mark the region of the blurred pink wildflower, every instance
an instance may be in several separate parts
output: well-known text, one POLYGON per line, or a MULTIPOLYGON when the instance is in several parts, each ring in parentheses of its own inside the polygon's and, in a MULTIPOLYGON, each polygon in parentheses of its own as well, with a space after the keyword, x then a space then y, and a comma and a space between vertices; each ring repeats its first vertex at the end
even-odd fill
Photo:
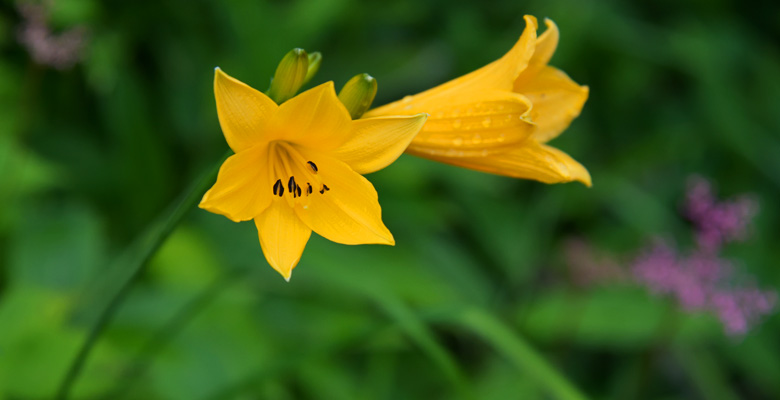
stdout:
POLYGON ((632 264, 632 270, 636 281, 654 293, 672 297, 688 312, 711 312, 719 318, 727 334, 733 336, 743 335, 765 315, 772 311, 777 302, 777 293, 772 291, 762 291, 748 278, 738 276, 732 263, 709 251, 705 252, 698 249, 687 256, 679 254, 676 249, 663 242, 658 242, 643 251, 632 264))
POLYGON ((760 289, 751 277, 741 274, 732 262, 719 256, 724 244, 747 239, 751 220, 757 213, 758 205, 746 196, 727 201, 718 201, 713 194, 709 182, 701 178, 693 178, 688 188, 684 210, 685 215, 693 223, 696 247, 686 255, 667 242, 658 239, 639 253, 630 264, 630 278, 621 268, 616 268, 617 262, 607 256, 596 257, 594 251, 581 241, 572 241, 567 244, 567 259, 579 283, 635 281, 657 295, 672 297, 687 312, 709 312, 717 316, 729 336, 740 336, 746 334, 762 317, 771 313, 777 304, 778 296, 776 292, 760 289))
POLYGON ((22 17, 22 22, 18 34, 18 40, 28 51, 35 62, 42 65, 47 65, 62 70, 69 68, 76 64, 81 58, 86 36, 86 29, 78 26, 57 34, 53 33, 47 23, 48 9, 51 2, 35 3, 24 1, 16 5, 22 17))
POLYGON ((758 204, 746 196, 741 196, 733 200, 718 202, 713 195, 710 183, 701 177, 694 177, 690 181, 686 197, 685 213, 695 226, 697 242, 703 250, 716 251, 723 245, 730 242, 746 240, 748 232, 748 226, 758 210, 758 204))

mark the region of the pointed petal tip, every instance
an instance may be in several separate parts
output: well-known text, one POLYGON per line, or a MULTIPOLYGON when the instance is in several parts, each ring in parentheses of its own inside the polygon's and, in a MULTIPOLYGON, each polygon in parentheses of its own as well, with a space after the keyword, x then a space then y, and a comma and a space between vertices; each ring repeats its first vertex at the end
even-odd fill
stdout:
POLYGON ((214 79, 215 86, 223 79, 231 77, 225 73, 221 68, 217 66, 214 70, 215 74, 214 79))
POLYGON ((576 181, 580 182, 588 188, 592 188, 592 180, 590 175, 586 170, 584 175, 577 178, 576 177, 576 181))
POLYGON ((283 278, 285 281, 289 283, 291 278, 293 268, 294 268, 297 263, 297 260, 296 262, 292 267, 288 269, 284 268, 276 268, 276 266, 272 266, 283 278))
POLYGON ((534 29, 538 29, 538 24, 537 19, 535 16, 528 14, 527 14, 523 17, 527 25, 530 25, 534 27, 534 29))
POLYGON ((197 206, 200 208, 211 213, 224 216, 231 221, 237 223, 247 221, 252 219, 250 218, 241 218, 227 212, 218 207, 213 205, 206 202, 202 202, 197 206))
MULTIPOLYGON (((293 267, 288 269, 284 268, 280 268, 276 266, 278 265, 273 264, 271 265, 274 270, 281 275, 281 276, 286 282, 290 282, 291 277, 293 268, 295 267, 295 265, 291 266, 293 267)), ((297 260, 296 263, 297 265, 297 260)))
POLYGON ((589 188, 592 187, 592 179, 590 174, 587 169, 576 161, 572 160, 574 162, 567 164, 570 179, 568 181, 576 181, 581 183, 589 188))
POLYGON ((335 93, 336 93, 335 89, 335 85, 334 81, 330 80, 332 81, 328 81, 320 85, 321 86, 325 89, 330 89, 335 93))
POLYGON ((411 119, 414 120, 415 125, 419 124, 419 125, 418 129, 422 129, 423 126, 427 121, 431 114, 427 113, 421 113, 410 116, 411 119))

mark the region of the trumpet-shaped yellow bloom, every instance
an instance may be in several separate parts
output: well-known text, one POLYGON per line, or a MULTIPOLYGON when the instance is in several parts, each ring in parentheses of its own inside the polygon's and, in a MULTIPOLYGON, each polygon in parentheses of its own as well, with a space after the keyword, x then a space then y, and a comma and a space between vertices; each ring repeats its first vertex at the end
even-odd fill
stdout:
POLYGON ((560 134, 580 112, 588 96, 588 87, 576 84, 562 71, 547 65, 557 46, 559 34, 556 24, 546 19, 547 30, 537 38, 537 20, 532 16, 525 16, 526 28, 513 48, 500 59, 478 70, 421 93, 369 111, 367 117, 387 115, 408 115, 423 112, 431 114, 428 121, 409 146, 408 153, 453 165, 490 173, 551 183, 578 181, 590 186, 592 180, 587 170, 570 156, 546 143, 560 134))
POLYGON ((399 157, 426 121, 426 115, 380 117, 352 120, 347 110, 337 98, 332 82, 320 85, 278 105, 264 94, 229 76, 217 68, 214 85, 218 116, 226 141, 234 152, 221 167, 215 184, 204 196, 199 206, 211 212, 223 215, 236 222, 254 219, 264 254, 269 264, 288 280, 299 260, 312 231, 332 241, 345 244, 394 244, 393 237, 381 220, 381 211, 376 192, 372 184, 361 175, 384 168, 399 157))

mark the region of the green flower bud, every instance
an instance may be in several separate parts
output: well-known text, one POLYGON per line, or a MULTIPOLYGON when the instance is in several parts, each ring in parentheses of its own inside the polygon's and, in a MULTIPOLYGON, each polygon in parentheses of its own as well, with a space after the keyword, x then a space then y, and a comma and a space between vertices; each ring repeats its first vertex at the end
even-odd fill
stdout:
POLYGON ((345 105, 350 114, 353 119, 358 119, 369 109, 374 99, 377 92, 377 83, 375 79, 369 75, 364 73, 355 76, 346 83, 338 95, 339 100, 345 105))
POLYGON ((305 82, 307 76, 309 65, 309 58, 306 52, 302 49, 296 48, 287 53, 278 65, 276 72, 269 88, 266 94, 278 104, 280 104, 296 95, 305 82))
POLYGON ((308 69, 303 85, 309 82, 319 70, 321 64, 322 56, 320 52, 315 52, 308 54, 308 69))

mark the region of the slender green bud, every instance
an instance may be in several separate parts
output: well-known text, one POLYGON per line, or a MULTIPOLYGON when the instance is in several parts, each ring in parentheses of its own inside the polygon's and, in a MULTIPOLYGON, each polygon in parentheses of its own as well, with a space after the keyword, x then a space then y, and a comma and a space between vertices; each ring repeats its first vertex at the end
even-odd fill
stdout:
POLYGON ((304 85, 310 81, 319 70, 321 64, 322 56, 320 52, 314 52, 309 54, 308 55, 308 70, 306 76, 304 80, 304 85))
POLYGON ((350 114, 353 119, 358 119, 369 109, 374 99, 377 92, 377 83, 375 79, 369 75, 364 73, 355 76, 346 83, 338 95, 339 100, 345 105, 350 114))
POLYGON ((295 96, 304 83, 307 76, 309 62, 309 58, 306 52, 302 49, 296 48, 287 53, 281 61, 277 68, 269 89, 266 94, 278 104, 280 104, 295 96))

